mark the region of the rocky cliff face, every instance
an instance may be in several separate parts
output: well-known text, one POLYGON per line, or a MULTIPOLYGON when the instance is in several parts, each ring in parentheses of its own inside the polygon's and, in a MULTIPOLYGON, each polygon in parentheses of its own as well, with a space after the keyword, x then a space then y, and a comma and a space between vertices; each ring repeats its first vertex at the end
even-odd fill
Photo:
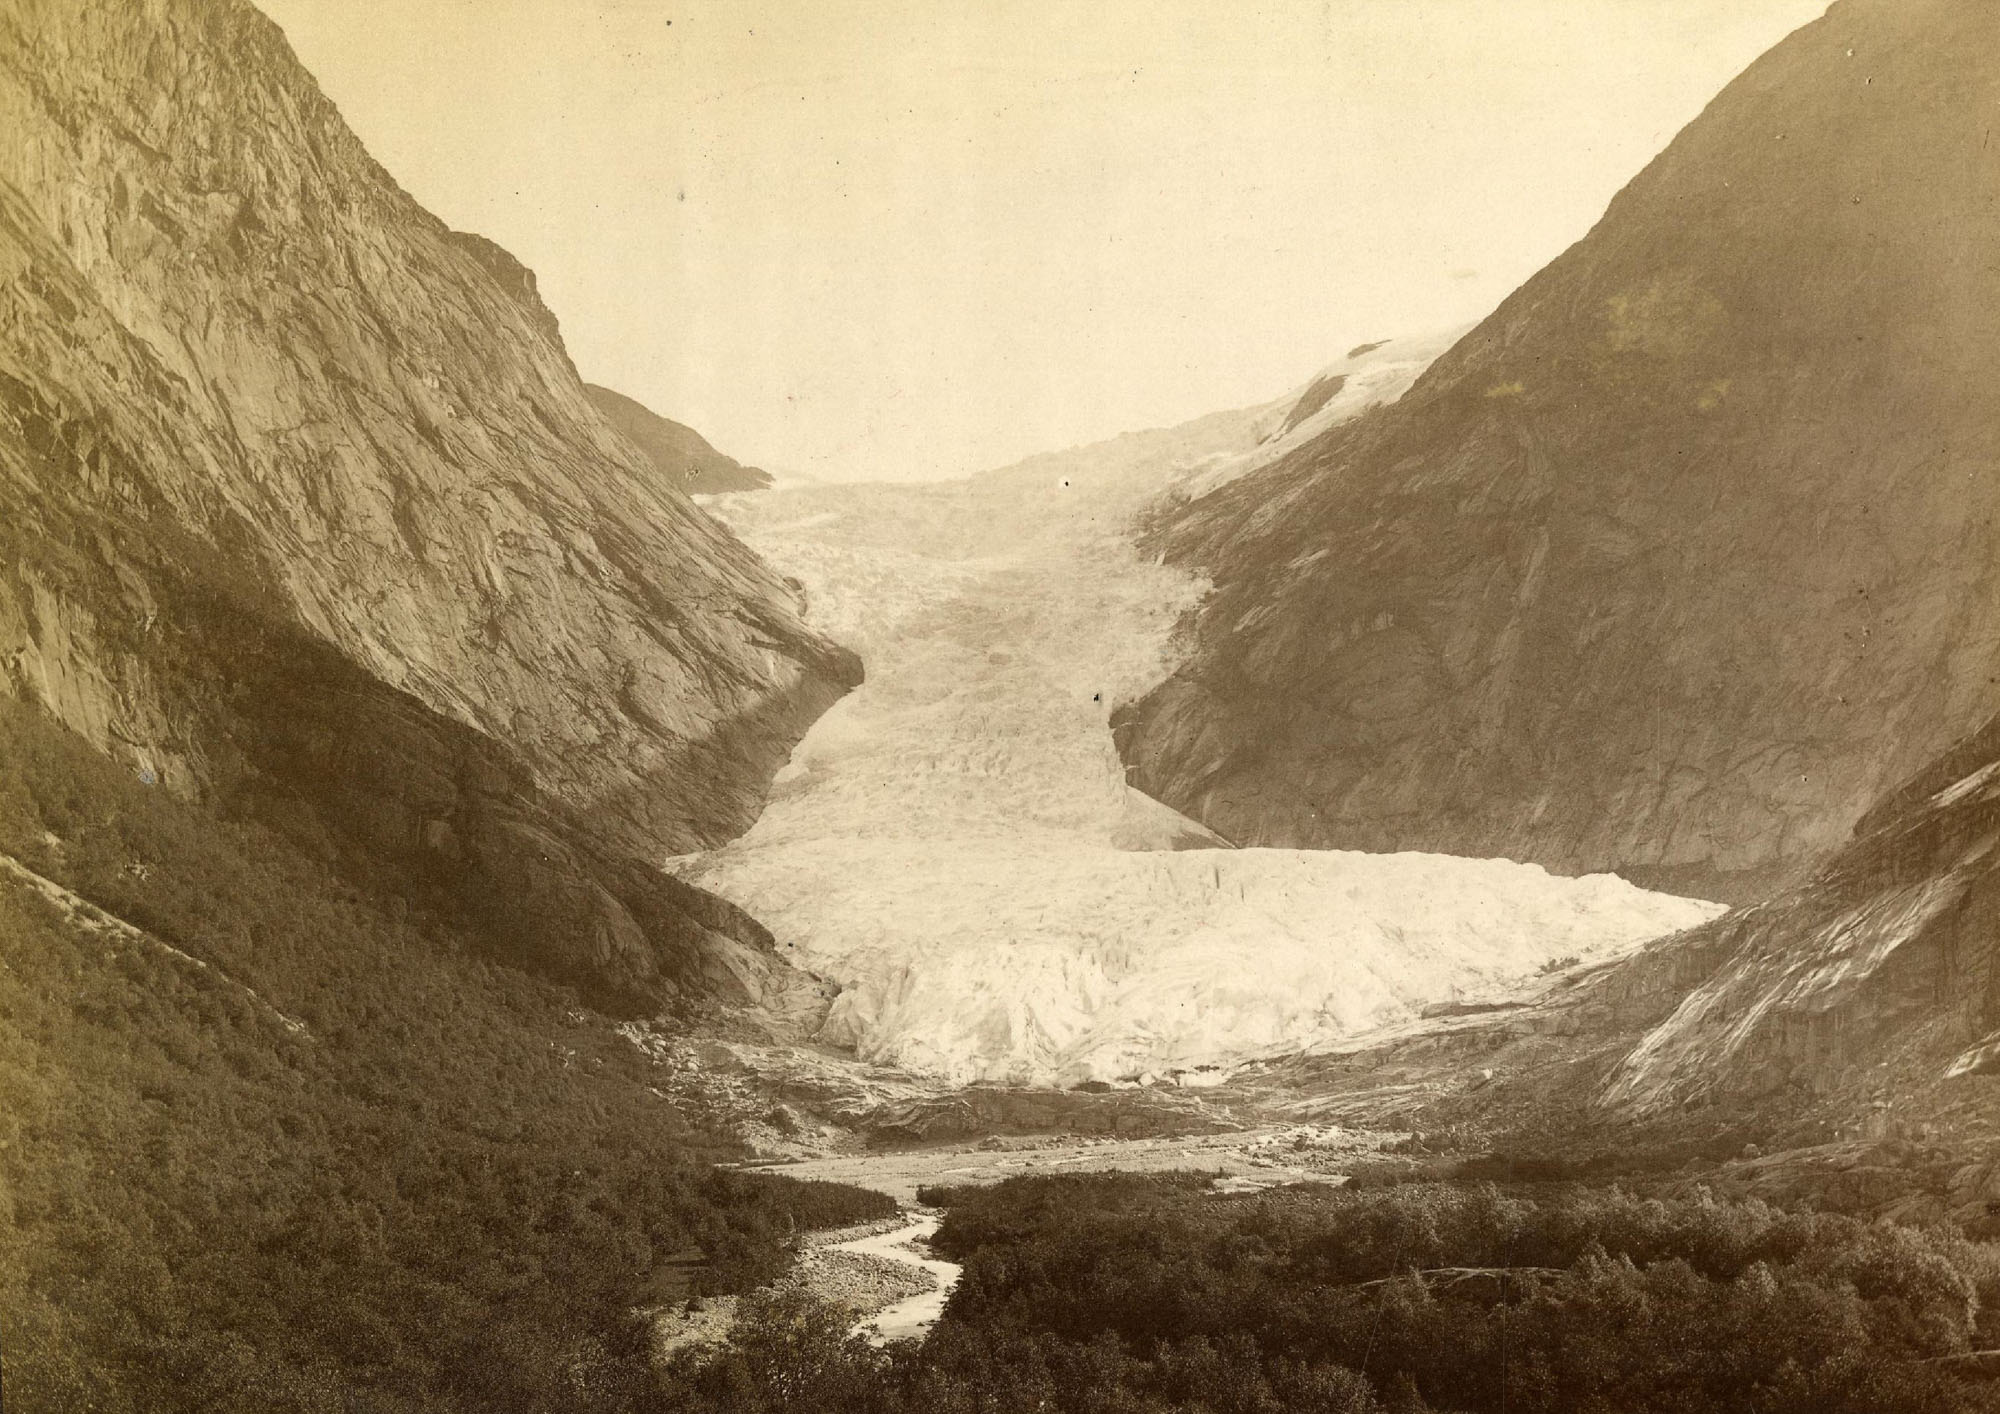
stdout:
POLYGON ((1948 752, 1863 817, 1853 841, 1800 888, 1662 943, 1615 970, 1596 991, 1605 1015, 1645 1025, 1641 1038, 1615 1069, 1603 1097, 1612 1106, 1650 1109, 1702 1100, 1832 1096, 1887 1105, 1915 1090, 2000 1071, 2000 866, 2000 718, 1948 752))
POLYGON ((596 384, 584 385, 592 403, 615 428, 641 450, 667 484, 685 494, 713 494, 770 488, 774 479, 767 471, 744 465, 718 451, 694 429, 658 415, 632 398, 596 384))
POLYGON ((1983 719, 2000 665, 2000 587, 1995 584, 2000 299, 1990 273, 2000 254, 1987 115, 2000 100, 2000 12, 1972 0, 1845 0, 1755 64, 1615 200, 1598 227, 1453 348, 1397 405, 1328 433, 1276 466, 1186 506, 1159 533, 1158 549, 1213 576, 1195 658, 1118 721, 1133 782, 1237 842, 1509 855, 1568 871, 1614 868, 1680 891, 1742 898, 1838 845, 1868 803, 1983 719))
POLYGON ((809 721, 859 678, 856 660, 803 628, 790 592, 731 535, 669 488, 592 407, 526 271, 491 244, 448 232, 374 164, 265 18, 239 0, 20 0, 0 15, 0 690, 32 700, 164 789, 277 813, 424 895, 491 912, 530 958, 634 997, 736 967, 766 941, 743 915, 646 867, 653 859, 727 838, 754 819, 770 776, 809 721))
MULTIPOLYGON (((1753 1136, 1782 1150, 1749 1165, 1779 1189, 1800 1176, 1798 1153, 1826 1149, 1806 1169, 1847 1168, 1855 1145, 1890 1139, 1953 1155, 2000 1155, 2000 717, 1942 754, 1864 815, 1851 840, 1805 880, 1760 902, 1658 940, 1619 961, 1559 973, 1530 1005, 1437 1010, 1424 1024, 1332 1057, 1303 1057, 1279 1070, 1282 1092, 1344 1119, 1447 1127, 1463 1123, 1572 1158, 1607 1143, 1629 1152, 1667 1147, 1682 1154, 1753 1136)), ((1952 1180, 1956 1206, 1999 1201, 2000 1164, 1952 1180)))

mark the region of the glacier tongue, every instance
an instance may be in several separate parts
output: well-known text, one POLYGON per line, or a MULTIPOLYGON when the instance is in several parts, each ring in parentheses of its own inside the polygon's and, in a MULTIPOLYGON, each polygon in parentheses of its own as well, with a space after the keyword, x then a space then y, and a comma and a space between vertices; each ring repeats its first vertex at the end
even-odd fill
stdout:
MULTIPOLYGON (((802 964, 842 987, 821 1035, 867 1059, 958 1081, 1068 1082, 1154 1074, 1198 1081, 1249 1055, 1310 1045, 1404 1019, 1431 1001, 1496 999, 1555 959, 1608 957, 1715 914, 1714 905, 1645 892, 1609 875, 1570 880, 1506 861, 1270 849, 1187 848, 1219 842, 1199 825, 1127 787, 1107 727, 1111 709, 1171 671, 1173 628, 1204 586, 1133 552, 1131 523, 1161 491, 1276 456, 1280 405, 1125 438, 964 481, 913 485, 825 485, 712 498, 708 506, 806 590, 812 626, 861 651, 869 678, 801 741, 756 826, 729 847, 672 861, 686 877, 751 909, 802 964)), ((1376 377, 1387 397, 1407 382, 1376 377)))

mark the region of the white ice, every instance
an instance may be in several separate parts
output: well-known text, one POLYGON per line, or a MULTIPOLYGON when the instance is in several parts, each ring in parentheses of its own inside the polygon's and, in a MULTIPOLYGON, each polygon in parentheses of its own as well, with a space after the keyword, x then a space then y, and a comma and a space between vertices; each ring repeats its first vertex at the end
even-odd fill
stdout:
MULTIPOLYGON (((1204 835, 1200 827, 1126 786, 1108 729, 1109 713, 1170 671, 1175 622, 1200 599, 1202 584, 1133 550, 1132 521, 1173 484, 1217 483, 1278 455, 1307 431, 1273 442, 1285 403, 1035 460, 970 480, 910 485, 829 485, 710 498, 709 506, 782 570, 806 584, 812 622, 863 654, 869 679, 807 734, 752 831, 725 849, 672 862, 684 875, 742 904, 767 924, 799 963, 841 984, 823 1036, 871 1060, 950 1078, 1052 1082, 1154 1075, 1200 1081, 1251 1055, 1294 1049, 1406 1019, 1428 1002, 1500 998, 1556 958, 1605 958, 1712 915, 1713 905, 1645 892, 1611 876, 1558 879, 1531 865, 1408 854, 1171 848, 1204 835)), ((1359 360, 1339 416, 1399 393, 1423 364, 1395 344, 1359 360)))

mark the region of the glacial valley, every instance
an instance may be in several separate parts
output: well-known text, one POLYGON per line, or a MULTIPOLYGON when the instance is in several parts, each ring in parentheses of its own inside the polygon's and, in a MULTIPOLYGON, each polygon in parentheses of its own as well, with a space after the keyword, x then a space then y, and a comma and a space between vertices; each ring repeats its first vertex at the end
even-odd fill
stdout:
POLYGON ((1143 517, 1165 498, 1212 490, 1403 391, 1444 340, 1392 340, 1338 363, 1297 398, 1064 453, 953 483, 806 486, 707 498, 706 506, 801 588, 811 626, 862 655, 868 680, 814 725, 777 778, 766 812, 738 841, 674 862, 684 878, 743 907, 771 928, 786 956, 841 988, 815 1037, 866 1059, 951 1083, 1218 1082, 1237 1064, 1408 1020, 1427 1006, 1495 1002, 1557 964, 1607 959, 1720 912, 1710 904, 1644 891, 1609 874, 1570 879, 1510 861, 1327 850, 1241 849, 1126 784, 1108 725, 1112 712, 1174 669, 1177 623, 1202 601, 1202 582, 1133 548, 1143 517))

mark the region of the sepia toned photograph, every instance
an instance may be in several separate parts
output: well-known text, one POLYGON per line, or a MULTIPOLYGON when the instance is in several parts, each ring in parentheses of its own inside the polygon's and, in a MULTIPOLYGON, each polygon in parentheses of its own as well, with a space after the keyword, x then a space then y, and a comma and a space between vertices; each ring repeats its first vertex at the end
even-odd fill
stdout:
POLYGON ((1992 0, 273 0, 0 0, 0 1412, 54 1414, 2000 1414, 2000 147, 2000 4, 1992 0))

